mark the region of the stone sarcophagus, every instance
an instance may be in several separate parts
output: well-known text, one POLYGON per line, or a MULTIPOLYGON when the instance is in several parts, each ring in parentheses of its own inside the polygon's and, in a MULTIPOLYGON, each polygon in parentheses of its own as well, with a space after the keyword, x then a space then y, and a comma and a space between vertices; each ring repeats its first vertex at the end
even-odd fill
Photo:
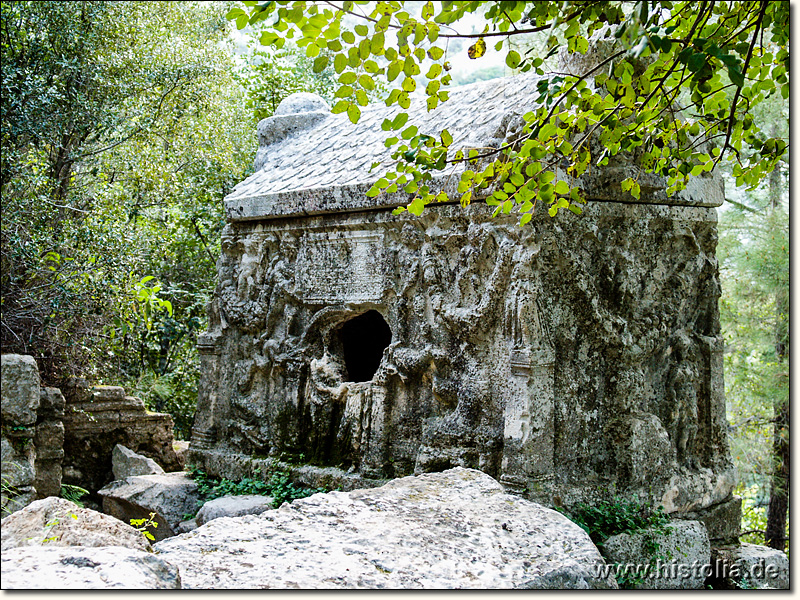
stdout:
MULTIPOLYGON (((642 198, 637 201, 621 191, 620 182, 637 168, 624 162, 597 170, 581 182, 590 201, 580 217, 568 212, 550 218, 544 209, 522 228, 513 215, 494 218, 486 205, 433 204, 419 217, 392 214, 392 208, 408 203, 410 195, 398 192, 368 199, 365 193, 382 172, 369 166, 388 159, 381 122, 398 110, 381 106, 366 107, 357 126, 310 93, 287 97, 273 117, 260 122, 256 171, 225 199, 227 218, 209 329, 198 341, 204 370, 189 460, 218 476, 251 475, 268 457, 325 467, 346 485, 462 466, 480 468, 513 490, 547 504, 568 504, 606 494, 625 494, 665 506, 668 512, 697 511, 729 500, 735 480, 727 446, 718 301, 716 209, 723 197, 720 180, 705 176, 677 197, 667 198, 662 181, 641 175, 642 198)), ((441 108, 428 114, 422 102, 407 111, 423 133, 449 129, 458 148, 495 146, 519 133, 519 116, 532 107, 536 79, 519 77, 458 88, 441 108)), ((432 185, 451 190, 459 176, 442 175, 432 185)))

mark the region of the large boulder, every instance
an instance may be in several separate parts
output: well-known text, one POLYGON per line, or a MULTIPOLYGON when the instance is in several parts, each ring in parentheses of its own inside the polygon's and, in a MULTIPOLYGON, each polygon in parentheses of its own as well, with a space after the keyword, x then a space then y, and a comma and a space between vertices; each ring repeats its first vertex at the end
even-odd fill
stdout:
POLYGON ((112 468, 114 476, 116 480, 122 480, 132 476, 158 474, 156 475, 164 474, 165 471, 152 459, 134 452, 121 444, 116 444, 112 452, 112 468))
POLYGON ((709 574, 708 569, 711 552, 709 538, 705 526, 700 521, 672 520, 669 525, 667 533, 663 533, 647 530, 633 534, 620 534, 608 538, 602 545, 602 552, 607 562, 615 564, 618 582, 622 575, 630 581, 640 580, 632 586, 638 589, 703 589, 705 580, 709 574))
POLYGON ((236 496, 226 496, 215 499, 205 503, 198 512, 196 518, 197 525, 202 525, 212 520, 223 517, 237 517, 252 514, 259 514, 264 512, 273 508, 273 501, 272 497, 257 495, 240 495, 236 496))
POLYGON ((148 530, 157 541, 175 535, 175 530, 185 517, 196 513, 200 497, 197 489, 197 485, 184 471, 157 475, 146 475, 130 477, 124 480, 112 482, 97 493, 103 497, 103 511, 127 523, 132 519, 148 518, 154 512, 157 528, 149 527, 148 530))
POLYGON ((40 546, 20 548, 12 552, 4 552, 2 556, 2 580, 4 589, 49 589, 64 590, 121 588, 126 589, 177 589, 181 587, 179 574, 176 568, 151 553, 120 547, 60 547, 40 546))
POLYGON ((191 532, 156 543, 153 548, 159 556, 179 568, 183 587, 198 589, 308 588, 390 589, 409 588, 529 588, 616 588, 615 580, 602 572, 606 565, 586 533, 563 515, 517 496, 504 493, 500 484, 482 472, 458 467, 448 471, 398 479, 379 488, 318 494, 258 515, 216 519, 191 532))
POLYGON ((788 556, 783 552, 764 546, 745 543, 712 548, 712 563, 714 567, 714 574, 715 584, 721 588, 790 589, 788 556))
POLYGON ((84 546, 88 547, 121 546, 140 551, 150 551, 150 545, 139 531, 113 517, 88 509, 79 507, 75 504, 62 498, 52 497, 36 501, 2 520, 2 551, 25 546, 84 546))

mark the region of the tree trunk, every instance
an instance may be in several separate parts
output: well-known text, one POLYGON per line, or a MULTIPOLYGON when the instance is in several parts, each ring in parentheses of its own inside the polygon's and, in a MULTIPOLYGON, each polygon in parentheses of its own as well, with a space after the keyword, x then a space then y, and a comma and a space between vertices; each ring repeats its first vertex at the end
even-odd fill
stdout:
POLYGON ((781 401, 775 404, 776 417, 774 425, 773 448, 773 467, 765 539, 766 545, 777 550, 785 551, 786 537, 785 533, 788 508, 789 476, 789 411, 788 402, 781 401))
MULTIPOLYGON (((777 550, 785 551, 790 469, 789 432, 789 412, 788 397, 781 397, 774 402, 774 414, 772 458, 773 471, 771 476, 770 491, 765 538, 766 545, 777 550)), ((787 367, 789 352, 788 317, 789 301, 787 289, 779 289, 776 293, 775 302, 776 306, 775 349, 779 364, 787 367)), ((769 176, 769 196, 772 211, 776 209, 783 192, 782 179, 779 167, 769 176)), ((773 124, 772 132, 774 137, 777 133, 777 126, 773 124)))

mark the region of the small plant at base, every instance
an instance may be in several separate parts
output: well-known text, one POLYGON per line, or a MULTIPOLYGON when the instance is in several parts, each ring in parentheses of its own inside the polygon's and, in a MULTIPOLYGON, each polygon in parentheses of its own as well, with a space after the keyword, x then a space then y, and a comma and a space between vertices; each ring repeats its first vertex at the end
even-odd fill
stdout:
MULTIPOLYGON (((269 469, 270 477, 268 481, 251 478, 244 478, 237 482, 228 479, 211 477, 201 470, 191 465, 188 470, 198 486, 198 491, 202 499, 201 503, 227 495, 246 495, 250 494, 268 496, 273 498, 273 508, 278 508, 285 502, 290 502, 296 499, 307 497, 313 494, 328 491, 321 488, 307 488, 291 483, 289 471, 274 466, 269 469)), ((256 475, 260 475, 260 470, 256 469, 256 475)))
POLYGON ((155 537, 147 530, 148 527, 157 528, 158 524, 155 520, 155 513, 151 511, 149 518, 135 519, 130 519, 130 524, 140 532, 144 537, 150 541, 155 541, 155 537))
POLYGON ((62 483, 60 492, 62 498, 72 502, 81 508, 84 508, 84 504, 81 500, 82 497, 88 495, 89 491, 81 487, 62 483))
MULTIPOLYGON (((631 534, 645 532, 643 543, 645 552, 650 556, 650 564, 654 564, 657 559, 668 559, 672 557, 659 554, 661 549, 656 537, 670 532, 669 517, 660 506, 653 508, 648 505, 616 498, 612 500, 602 500, 593 505, 583 503, 576 505, 570 512, 562 511, 574 522, 587 532, 595 545, 599 547, 611 536, 624 533, 631 534)), ((621 589, 632 589, 643 583, 645 576, 639 572, 622 569, 616 573, 617 581, 621 589)))
MULTIPOLYGON (((56 518, 45 524, 44 528, 45 534, 49 534, 54 527, 60 523, 60 519, 56 518)), ((43 545, 48 543, 59 539, 58 535, 54 536, 46 537, 41 540, 41 544, 43 545)), ((78 518, 76 514, 70 512, 69 516, 77 521, 78 518)))

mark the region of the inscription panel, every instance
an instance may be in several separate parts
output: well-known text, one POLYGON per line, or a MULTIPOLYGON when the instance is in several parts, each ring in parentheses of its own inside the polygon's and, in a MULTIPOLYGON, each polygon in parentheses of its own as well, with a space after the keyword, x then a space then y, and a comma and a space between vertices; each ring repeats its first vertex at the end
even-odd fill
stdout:
POLYGON ((357 232, 309 233, 304 236, 297 265, 298 292, 303 301, 324 303, 343 302, 377 302, 384 292, 385 280, 383 236, 380 232, 357 232))

